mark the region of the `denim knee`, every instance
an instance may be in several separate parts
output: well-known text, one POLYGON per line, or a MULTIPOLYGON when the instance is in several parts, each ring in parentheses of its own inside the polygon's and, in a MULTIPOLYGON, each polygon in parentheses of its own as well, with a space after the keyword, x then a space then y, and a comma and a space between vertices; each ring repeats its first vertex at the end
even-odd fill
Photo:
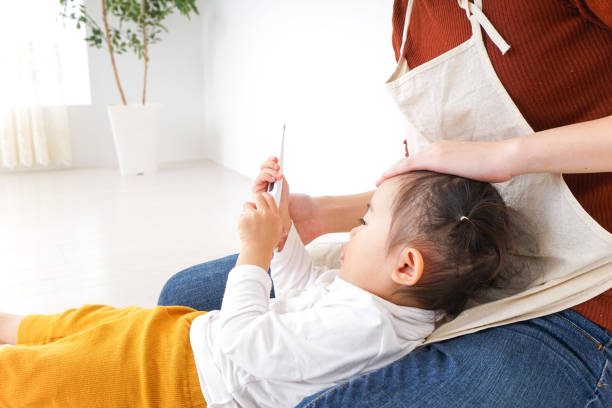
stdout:
POLYGON ((220 309, 227 279, 227 276, 236 263, 237 254, 233 254, 225 257, 193 266, 177 273, 170 278, 165 284, 160 294, 158 305, 168 306, 177 305, 190 307, 199 310, 207 311, 220 309))

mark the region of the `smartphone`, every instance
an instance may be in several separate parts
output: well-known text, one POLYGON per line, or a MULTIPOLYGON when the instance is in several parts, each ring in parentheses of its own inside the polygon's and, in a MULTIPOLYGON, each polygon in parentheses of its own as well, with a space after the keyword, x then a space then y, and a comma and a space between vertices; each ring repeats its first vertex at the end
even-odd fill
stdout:
MULTIPOLYGON (((275 182, 269 183, 268 187, 268 191, 274 198, 277 206, 280 206, 280 202, 282 194, 282 189, 283 183, 281 179, 279 182, 275 182)), ((283 125, 283 131, 281 140, 280 155, 278 165, 280 166, 279 173, 284 175, 283 169, 284 157, 284 151, 285 133, 286 125, 283 125)))

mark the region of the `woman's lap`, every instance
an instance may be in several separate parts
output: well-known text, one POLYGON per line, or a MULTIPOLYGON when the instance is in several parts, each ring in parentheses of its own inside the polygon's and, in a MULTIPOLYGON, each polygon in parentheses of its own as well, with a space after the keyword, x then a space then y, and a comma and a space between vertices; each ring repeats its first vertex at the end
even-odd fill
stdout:
POLYGON ((382 408, 401 407, 587 407, 599 407, 612 406, 612 373, 612 350, 612 335, 572 311, 565 311, 550 316, 487 330, 418 349, 402 359, 388 366, 349 382, 322 392, 303 401, 298 407, 326 407, 375 406, 382 408))
POLYGON ((166 306, 180 305, 190 307, 197 310, 203 311, 220 310, 222 299, 228 274, 235 265, 238 254, 234 254, 216 260, 196 265, 179 272, 171 277, 165 284, 162 290, 157 305, 166 306))
MULTIPOLYGON (((305 399, 299 406, 303 408, 373 406, 382 408, 401 407, 531 407, 535 406, 560 407, 612 407, 612 335, 573 311, 565 311, 553 315, 487 330, 417 349, 404 358, 378 370, 305 399)), ((160 297, 160 304, 188 306, 200 310, 212 310, 220 308, 227 275, 234 265, 237 254, 195 266, 174 275, 165 286, 160 297)))

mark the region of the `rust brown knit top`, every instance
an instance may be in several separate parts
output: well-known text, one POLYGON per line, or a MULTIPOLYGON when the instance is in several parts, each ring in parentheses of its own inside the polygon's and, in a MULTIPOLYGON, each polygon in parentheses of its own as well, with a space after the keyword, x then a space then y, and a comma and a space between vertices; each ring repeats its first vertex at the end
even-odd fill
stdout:
MULTIPOLYGON (((537 131, 612 115, 612 0, 483 0, 483 12, 512 48, 503 56, 485 33, 483 35, 487 51, 498 77, 532 128, 537 131)), ((434 58, 466 41, 471 35, 471 27, 463 9, 459 7, 456 0, 414 0, 407 39, 405 55, 409 66, 413 68, 434 58)), ((599 224, 612 233, 612 173, 564 174, 564 179, 581 205, 599 224)), ((612 289, 572 309, 612 332, 612 289)), ((397 59, 400 52, 406 9, 408 0, 394 0, 392 40, 397 59)))

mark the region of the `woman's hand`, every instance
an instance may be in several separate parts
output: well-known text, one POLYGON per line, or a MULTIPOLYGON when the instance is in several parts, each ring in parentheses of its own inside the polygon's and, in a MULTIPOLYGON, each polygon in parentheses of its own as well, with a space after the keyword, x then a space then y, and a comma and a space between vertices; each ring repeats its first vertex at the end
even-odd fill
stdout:
POLYGON ((254 195, 255 203, 249 201, 243 205, 243 212, 240 216, 238 222, 238 226, 240 238, 242 245, 240 252, 239 258, 236 265, 245 264, 249 264, 258 265, 267 271, 273 254, 273 250, 281 238, 282 230, 282 222, 279 210, 276 205, 274 198, 267 191, 254 195))
MULTIPOLYGON (((324 223, 323 214, 321 214, 320 208, 315 198, 305 194, 291 194, 289 198, 289 211, 295 227, 304 245, 309 243, 316 238, 324 233, 324 223)), ((284 240, 281 242, 284 244, 284 240)))
POLYGON ((447 174, 451 174, 488 182, 504 182, 513 177, 511 169, 513 164, 510 158, 513 152, 513 144, 505 142, 484 142, 462 141, 443 140, 431 144, 422 150, 400 160, 385 172, 376 183, 377 187, 385 180, 396 175, 417 170, 428 170, 447 174))

